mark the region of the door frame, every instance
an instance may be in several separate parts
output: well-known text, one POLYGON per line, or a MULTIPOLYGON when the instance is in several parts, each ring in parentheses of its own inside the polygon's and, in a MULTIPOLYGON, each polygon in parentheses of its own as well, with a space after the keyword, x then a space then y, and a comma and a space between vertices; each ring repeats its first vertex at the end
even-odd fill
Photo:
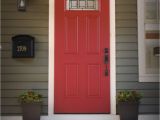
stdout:
MULTIPOLYGON (((54 35, 55 31, 54 29, 55 15, 55 11, 54 7, 55 3, 55 0, 49 0, 49 45, 49 57, 48 74, 49 74, 48 81, 48 115, 54 117, 56 120, 56 116, 58 116, 52 113, 54 113, 54 44, 54 35)), ((116 115, 116 47, 115 34, 116 36, 115 29, 115 0, 110 0, 110 36, 110 53, 111 51, 110 58, 110 94, 110 106, 111 110, 110 114, 115 115, 116 115)), ((88 120, 89 115, 90 116, 94 118, 93 116, 97 115, 96 114, 88 115, 85 114, 88 120)), ((64 115, 57 115, 59 116, 66 116, 66 117, 70 116, 70 114, 64 115)), ((78 118, 84 114, 80 115, 76 114, 77 118, 78 118)), ((104 117, 104 114, 103 115, 104 117)))

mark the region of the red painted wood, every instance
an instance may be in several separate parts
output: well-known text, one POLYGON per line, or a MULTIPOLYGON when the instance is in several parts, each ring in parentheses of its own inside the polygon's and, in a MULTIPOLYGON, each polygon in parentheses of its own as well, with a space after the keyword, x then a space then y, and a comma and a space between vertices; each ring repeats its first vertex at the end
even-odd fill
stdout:
MULTIPOLYGON (((109 23, 109 0, 99 0, 100 7, 99 11, 71 11, 65 10, 64 5, 65 0, 56 0, 55 3, 55 67, 55 78, 54 91, 55 101, 54 99, 55 104, 54 109, 55 113, 110 113, 110 76, 105 77, 105 72, 106 66, 104 63, 104 48, 109 48, 109 28, 110 30, 109 23)), ((108 68, 109 70, 109 63, 108 68)))

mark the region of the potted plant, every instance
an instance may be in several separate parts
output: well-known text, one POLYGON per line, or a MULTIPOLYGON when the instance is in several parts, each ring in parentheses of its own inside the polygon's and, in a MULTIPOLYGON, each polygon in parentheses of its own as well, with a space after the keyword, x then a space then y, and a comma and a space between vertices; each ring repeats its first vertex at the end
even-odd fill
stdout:
POLYGON ((139 92, 133 91, 120 91, 118 94, 117 98, 118 104, 118 111, 120 116, 120 120, 138 120, 138 112, 140 99, 142 98, 141 94, 137 93, 139 92))
POLYGON ((42 103, 42 95, 37 93, 33 91, 28 91, 26 92, 25 92, 19 96, 19 102, 21 103, 23 114, 23 120, 40 120, 41 107, 42 103))

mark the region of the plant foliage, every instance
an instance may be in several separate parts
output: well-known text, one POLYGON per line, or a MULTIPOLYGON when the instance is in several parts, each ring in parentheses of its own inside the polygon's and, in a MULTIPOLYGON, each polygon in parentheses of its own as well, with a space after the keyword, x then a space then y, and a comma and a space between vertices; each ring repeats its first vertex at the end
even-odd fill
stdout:
POLYGON ((143 96, 139 93, 135 91, 120 91, 117 96, 117 101, 120 102, 139 102, 142 97, 143 96))
POLYGON ((29 91, 22 93, 19 97, 20 104, 21 103, 37 103, 42 102, 42 95, 37 93, 33 91, 29 91))

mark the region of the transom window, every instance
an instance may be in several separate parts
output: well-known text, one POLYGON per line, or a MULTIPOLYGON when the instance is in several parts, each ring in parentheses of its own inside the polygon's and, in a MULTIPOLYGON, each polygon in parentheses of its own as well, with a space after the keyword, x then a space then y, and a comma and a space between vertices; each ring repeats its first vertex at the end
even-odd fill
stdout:
POLYGON ((67 10, 98 10, 98 0, 66 0, 66 6, 67 10))

